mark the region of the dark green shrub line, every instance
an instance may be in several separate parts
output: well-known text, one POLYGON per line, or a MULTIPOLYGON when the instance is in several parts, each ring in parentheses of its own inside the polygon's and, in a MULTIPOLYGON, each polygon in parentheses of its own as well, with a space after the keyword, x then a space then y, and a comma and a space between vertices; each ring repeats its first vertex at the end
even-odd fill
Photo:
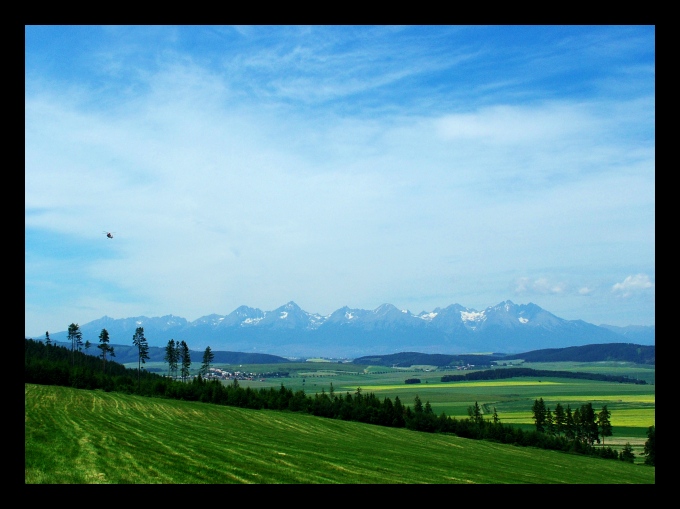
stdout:
POLYGON ((331 383, 329 393, 322 389, 321 394, 307 395, 303 390, 293 391, 281 385, 279 389, 269 388, 254 389, 241 387, 235 379, 231 385, 224 385, 220 381, 203 379, 200 375, 189 382, 178 381, 141 369, 132 369, 111 361, 107 362, 104 370, 100 359, 59 346, 49 346, 31 339, 26 339, 25 368, 25 383, 67 386, 80 389, 114 391, 145 396, 194 401, 253 409, 267 409, 308 413, 316 416, 433 433, 451 433, 464 438, 490 440, 502 443, 598 456, 615 459, 620 455, 608 447, 594 447, 586 441, 573 440, 539 431, 527 431, 502 424, 494 411, 493 420, 484 420, 480 411, 469 410, 470 419, 458 419, 446 416, 443 412, 438 416, 434 414, 429 402, 424 403, 416 396, 413 408, 402 403, 397 396, 394 401, 387 397, 381 400, 372 393, 364 394, 359 387, 355 393, 336 394, 331 383))
POLYGON ((635 379, 625 376, 619 376, 591 373, 550 370, 539 370, 528 368, 507 368, 505 369, 495 369, 472 372, 464 375, 446 375, 441 377, 442 382, 503 379, 518 377, 554 377, 602 381, 637 384, 644 385, 647 381, 635 379))

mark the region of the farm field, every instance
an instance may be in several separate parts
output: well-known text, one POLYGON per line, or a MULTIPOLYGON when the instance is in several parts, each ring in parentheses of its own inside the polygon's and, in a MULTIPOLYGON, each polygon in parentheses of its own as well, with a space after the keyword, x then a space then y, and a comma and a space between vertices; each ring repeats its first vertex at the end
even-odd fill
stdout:
MULTIPOLYGON (((379 399, 399 397, 403 404, 412 406, 416 395, 424 402, 429 401, 435 414, 445 413, 448 417, 467 418, 467 408, 477 402, 486 416, 490 419, 495 407, 501 422, 526 429, 534 428, 531 409, 535 399, 543 398, 547 407, 553 410, 558 402, 573 409, 590 402, 597 414, 605 404, 611 413, 613 435, 605 440, 605 444, 619 449, 628 442, 632 447, 638 463, 645 461, 642 455, 648 427, 655 425, 655 368, 627 363, 596 362, 590 363, 521 363, 524 368, 598 373, 610 375, 635 377, 635 373, 640 373, 639 378, 652 380, 643 385, 562 378, 516 378, 488 381, 452 382, 441 383, 441 376, 466 373, 455 369, 439 369, 434 366, 413 366, 409 368, 395 368, 359 365, 350 363, 309 362, 299 363, 264 365, 215 365, 220 368, 256 373, 282 371, 290 371, 290 377, 247 380, 238 380, 241 386, 255 389, 284 386, 295 391, 304 390, 307 395, 330 391, 331 382, 336 394, 348 392, 353 393, 359 388, 366 393, 374 393, 379 399), (420 384, 404 384, 407 378, 419 378, 420 384)), ((167 365, 158 362, 158 369, 167 369, 167 365)), ((191 367, 197 371, 201 366, 195 363, 191 367)))
POLYGON ((25 480, 26 484, 47 483, 429 483, 479 483, 654 484, 656 468, 611 460, 465 439, 448 435, 425 433, 315 417, 307 414, 234 408, 195 402, 178 401, 60 387, 25 384, 25 480))

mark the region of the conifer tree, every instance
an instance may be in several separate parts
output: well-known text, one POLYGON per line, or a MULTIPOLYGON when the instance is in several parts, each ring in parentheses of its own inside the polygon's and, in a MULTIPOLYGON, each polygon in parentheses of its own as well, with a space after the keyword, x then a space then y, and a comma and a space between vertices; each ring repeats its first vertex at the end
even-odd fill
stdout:
POLYGON ((78 324, 73 323, 68 326, 68 339, 71 343, 71 347, 72 367, 75 363, 75 351, 80 349, 82 345, 82 332, 81 332, 78 324))
POLYGON ((574 440, 576 437, 576 432, 574 418, 569 404, 567 407, 565 417, 565 437, 569 440, 574 440))
POLYGON ((99 336, 99 343, 98 347, 101 351, 100 357, 102 358, 103 367, 103 371, 105 374, 106 364, 106 360, 107 354, 114 358, 115 355, 114 348, 109 345, 110 340, 108 331, 103 328, 99 336))
POLYGON ((605 441, 605 437, 613 435, 612 426, 610 420, 611 412, 607 409, 607 405, 604 405, 602 409, 599 413, 597 423, 599 430, 599 432, 602 437, 602 442, 604 446, 605 441))
POLYGON ((555 432, 559 437, 565 431, 566 417, 564 409, 560 403, 557 403, 555 408, 554 417, 555 432))
POLYGON ((536 431, 541 432, 541 433, 545 431, 546 417, 546 408, 544 402, 542 398, 535 400, 535 401, 532 407, 533 418, 535 422, 536 427, 536 431))
POLYGON ((179 358, 179 352, 176 346, 174 339, 170 339, 165 349, 165 355, 164 359, 168 364, 168 376, 172 375, 176 376, 179 358))
POLYGON ((592 446, 594 442, 599 443, 599 431, 595 413, 591 403, 589 402, 581 406, 581 418, 583 435, 587 444, 592 446))
POLYGON ((203 358, 202 366, 201 368, 201 372, 204 376, 208 374, 210 367, 210 365, 214 359, 214 354, 211 350, 210 346, 207 346, 204 353, 203 358))
POLYGON ((480 406, 476 400, 474 405, 468 407, 468 414, 471 420, 475 423, 479 425, 483 422, 483 415, 480 406))
POLYGON ((183 383, 189 377, 191 364, 190 351, 186 343, 183 339, 180 343, 180 348, 181 370, 181 376, 183 383))
POLYGON ((549 407, 546 407, 545 429, 548 435, 553 436, 555 435, 555 428, 553 415, 549 407))
POLYGON ((619 459, 630 463, 634 463, 635 457, 634 453, 633 452, 631 444, 628 441, 619 455, 619 459))
POLYGON ((143 327, 137 327, 134 335, 133 336, 133 345, 137 346, 138 350, 138 391, 141 387, 141 364, 144 364, 149 358, 149 349, 147 341, 144 335, 144 331, 143 327))

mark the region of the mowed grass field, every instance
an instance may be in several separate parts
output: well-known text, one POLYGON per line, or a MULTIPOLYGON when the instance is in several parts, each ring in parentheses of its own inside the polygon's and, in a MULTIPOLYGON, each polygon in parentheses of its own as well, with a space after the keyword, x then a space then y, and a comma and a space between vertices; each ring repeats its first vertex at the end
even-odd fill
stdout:
POLYGON ((50 483, 411 483, 494 484, 498 483, 611 484, 654 484, 656 468, 622 462, 459 438, 454 436, 424 433, 321 418, 299 413, 241 409, 195 402, 176 401, 62 387, 25 384, 25 480, 27 484, 50 483))
MULTIPOLYGON (((330 391, 331 383, 336 394, 355 393, 358 387, 365 393, 373 393, 381 400, 388 396, 392 401, 398 396, 403 404, 412 407, 416 394, 424 402, 429 401, 435 413, 460 419, 468 417, 467 408, 477 402, 487 418, 491 418, 495 407, 502 423, 527 429, 535 429, 531 409, 535 399, 541 398, 552 411, 559 402, 566 410, 567 404, 574 410, 589 401, 597 414, 605 404, 611 413, 613 435, 605 439, 604 445, 620 450, 626 443, 631 443, 638 464, 644 461, 643 452, 647 429, 655 423, 655 367, 616 362, 600 362, 520 363, 522 367, 543 370, 582 372, 638 378, 648 383, 643 385, 564 378, 513 378, 488 381, 452 382, 441 383, 441 377, 445 375, 461 375, 467 372, 453 369, 443 369, 432 366, 413 366, 409 368, 393 368, 332 362, 307 362, 264 365, 215 365, 223 369, 257 373, 281 371, 289 371, 290 377, 238 381, 241 386, 255 389, 284 386, 295 391, 304 390, 307 395, 330 391), (418 384, 405 384, 405 379, 417 378, 422 381, 418 384)), ((158 370, 167 369, 167 364, 151 363, 158 370)), ((197 373, 201 364, 194 363, 192 370, 197 373)))

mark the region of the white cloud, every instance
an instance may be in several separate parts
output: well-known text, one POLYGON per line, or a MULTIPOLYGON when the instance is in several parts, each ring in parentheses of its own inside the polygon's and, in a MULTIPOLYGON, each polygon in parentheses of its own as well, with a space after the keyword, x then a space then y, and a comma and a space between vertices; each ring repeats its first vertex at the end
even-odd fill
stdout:
POLYGON ((644 274, 639 274, 626 277, 623 282, 614 284, 611 291, 625 298, 630 296, 637 292, 646 290, 654 287, 654 284, 650 280, 648 276, 644 274))
POLYGON ((484 108, 472 113, 448 115, 438 120, 438 132, 442 138, 450 140, 475 140, 498 145, 535 144, 541 142, 560 140, 566 137, 583 136, 588 132, 596 129, 603 122, 587 111, 593 106, 573 104, 554 104, 527 106, 518 106, 500 105, 484 108))
POLYGON ((517 278, 515 282, 515 293, 519 295, 524 294, 553 294, 557 295, 566 293, 567 285, 563 282, 553 282, 544 277, 538 278, 533 280, 527 277, 517 278))

